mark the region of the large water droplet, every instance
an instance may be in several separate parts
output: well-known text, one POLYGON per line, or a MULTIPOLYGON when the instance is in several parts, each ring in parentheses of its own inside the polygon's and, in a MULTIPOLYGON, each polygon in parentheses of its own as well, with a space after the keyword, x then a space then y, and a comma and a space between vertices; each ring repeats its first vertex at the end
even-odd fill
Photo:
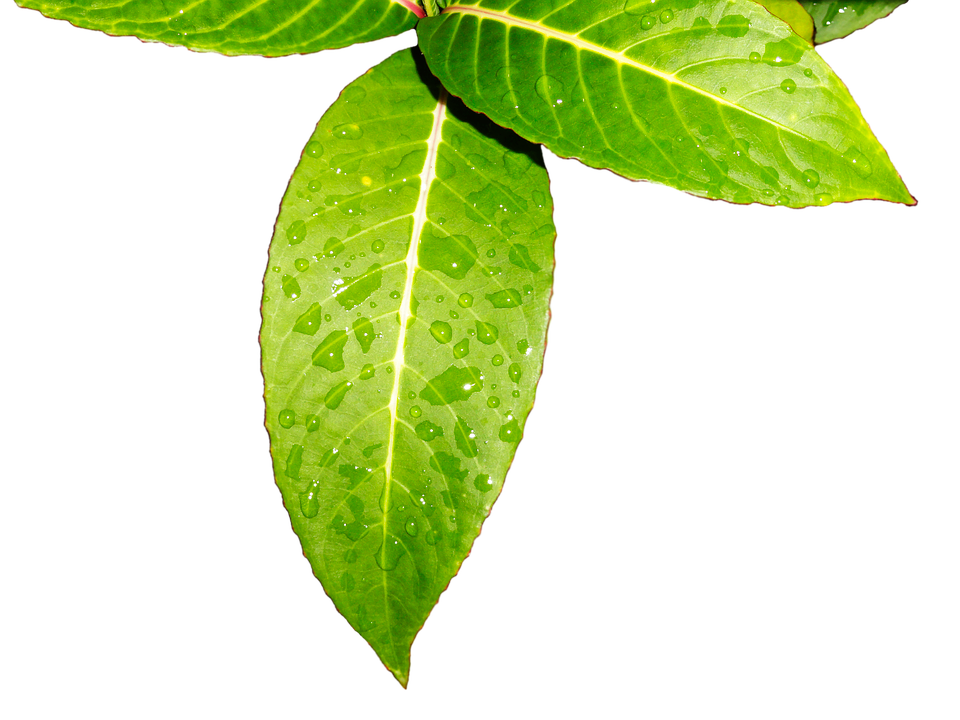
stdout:
POLYGON ((322 145, 318 142, 314 141, 307 142, 304 153, 308 156, 315 159, 322 156, 324 150, 322 145))
POLYGON ((473 306, 473 296, 468 293, 462 293, 458 299, 458 303, 461 307, 466 308, 473 306))
POLYGON ((519 383, 522 376, 522 367, 517 363, 512 363, 508 369, 508 373, 511 380, 515 383, 519 383))
POLYGON ((333 372, 337 372, 344 369, 343 351, 347 341, 347 334, 342 330, 335 330, 326 336, 313 353, 312 360, 313 364, 333 372))
POLYGON ((316 517, 319 511, 319 502, 320 482, 319 478, 314 480, 306 490, 299 495, 301 513, 308 518, 316 517))
POLYGON ((478 474, 474 481, 475 488, 482 493, 486 493, 493 488, 493 481, 488 474, 478 474))
POLYGON ((296 245, 301 243, 306 237, 306 223, 302 220, 296 220, 286 229, 286 235, 289 245, 296 245))
POLYGON ((359 376, 360 380, 365 380, 373 378, 376 370, 374 365, 370 364, 365 364, 361 369, 359 376))
POLYGON ((370 320, 364 317, 361 317, 354 321, 353 326, 354 333, 357 340, 361 347, 362 352, 365 354, 369 351, 376 336, 374 328, 370 320))
POLYGON ((432 405, 443 405, 465 400, 473 393, 483 389, 483 377, 481 371, 475 367, 467 367, 451 366, 439 375, 430 380, 424 389, 420 393, 421 398, 432 405))
POLYGON ((486 295, 487 300, 496 308, 510 308, 519 307, 522 303, 522 297, 520 292, 515 289, 505 289, 486 295))
POLYGON ((512 443, 518 443, 520 439, 520 429, 516 419, 511 418, 508 422, 501 426, 498 435, 501 441, 512 443))
POLYGON ((426 442, 429 442, 437 438, 442 437, 444 433, 442 427, 428 420, 424 420, 415 427, 415 433, 417 437, 426 442))
POLYGON ((363 135, 363 131, 360 126, 354 123, 346 123, 335 126, 332 130, 332 133, 335 138, 354 140, 361 138, 363 135))
POLYGON ((319 303, 313 303, 297 320, 293 328, 294 332, 312 336, 316 333, 319 328, 321 321, 321 307, 319 303))
POLYGON ((804 184, 811 189, 815 189, 820 183, 821 178, 818 172, 812 169, 809 169, 803 172, 802 177, 804 184))
POLYGON ((404 528, 406 532, 409 536, 414 537, 418 534, 418 527, 417 522, 415 518, 411 516, 412 517, 408 517, 405 523, 404 528))
POLYGON ((380 568, 385 571, 391 571, 396 568, 404 552, 403 548, 399 540, 391 535, 387 535, 380 547, 375 556, 375 561, 380 568))
POLYGON ((459 359, 464 357, 469 354, 469 338, 465 338, 454 345, 453 354, 455 359, 459 359))
POLYGON ((860 177, 864 178, 869 177, 872 173, 872 167, 869 161, 859 148, 855 147, 850 147, 842 156, 845 161, 849 164, 860 177))
POLYGON ((542 75, 535 82, 535 90, 537 94, 542 100, 554 106, 561 105, 563 102, 564 85, 561 81, 554 77, 549 75, 542 75))
POLYGON ((462 417, 458 416, 455 424, 454 433, 456 444, 461 453, 466 457, 471 458, 478 456, 478 450, 476 440, 476 434, 473 430, 462 417))

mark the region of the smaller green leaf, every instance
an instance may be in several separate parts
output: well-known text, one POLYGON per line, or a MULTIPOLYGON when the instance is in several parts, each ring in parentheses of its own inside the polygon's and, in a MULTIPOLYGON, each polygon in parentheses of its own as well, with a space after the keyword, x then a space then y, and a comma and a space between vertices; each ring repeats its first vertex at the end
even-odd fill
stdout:
POLYGON ((772 14, 785 22, 801 37, 813 45, 814 39, 814 22, 810 15, 800 3, 799 0, 755 0, 772 14))
POLYGON ((818 45, 845 37, 889 15, 908 0, 799 0, 813 19, 816 27, 815 40, 818 45))

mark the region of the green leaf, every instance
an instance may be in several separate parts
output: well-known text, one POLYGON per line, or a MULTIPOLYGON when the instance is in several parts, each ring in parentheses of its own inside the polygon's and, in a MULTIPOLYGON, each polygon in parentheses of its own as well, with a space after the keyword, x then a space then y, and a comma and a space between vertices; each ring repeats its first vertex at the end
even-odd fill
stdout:
POLYGON ((194 50, 212 51, 228 55, 255 55, 278 56, 337 48, 399 34, 413 27, 424 11, 412 0, 245 0, 196 0, 192 2, 174 3, 163 0, 130 0, 126 2, 95 0, 16 0, 23 7, 38 10, 48 17, 66 20, 79 27, 99 30, 114 36, 135 36, 143 40, 185 46, 194 50))
POLYGON ((554 231, 548 181, 539 149, 468 110, 444 92, 426 70, 418 50, 400 52, 349 85, 317 125, 283 199, 266 273, 261 337, 267 418, 277 483, 308 560, 336 606, 404 686, 408 677, 410 644, 466 555, 498 494, 519 441, 541 371, 552 279, 554 231))
POLYGON ((816 28, 815 39, 818 44, 845 37, 892 13, 896 9, 908 0, 799 0, 813 18, 816 28))
POLYGON ((798 207, 869 198, 915 203, 842 83, 814 50, 783 23, 751 0, 580 0, 558 6, 551 0, 521 0, 508 5, 504 0, 453 0, 438 17, 427 17, 418 24, 419 41, 430 67, 447 89, 472 108, 561 155, 632 178, 659 182, 704 197, 798 207))
POLYGON ((791 29, 805 40, 813 45, 814 39, 814 24, 812 18, 798 0, 754 0, 774 15, 790 25, 791 29))

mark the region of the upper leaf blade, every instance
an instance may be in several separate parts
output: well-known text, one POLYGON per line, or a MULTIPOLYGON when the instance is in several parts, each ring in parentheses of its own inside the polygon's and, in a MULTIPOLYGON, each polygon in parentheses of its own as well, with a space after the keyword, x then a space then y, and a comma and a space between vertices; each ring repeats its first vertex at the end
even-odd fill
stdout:
POLYGON ((821 44, 847 36, 889 15, 908 0, 799 0, 812 17, 816 25, 815 42, 821 44))
POLYGON ((177 4, 163 0, 135 0, 105 3, 100 0, 16 0, 23 7, 38 10, 48 17, 66 20, 79 27, 97 30, 116 36, 135 36, 143 40, 185 46, 193 50, 217 52, 228 55, 253 55, 278 56, 337 48, 399 34, 413 27, 424 11, 412 0, 245 0, 199 0, 177 4))
POLYGON ((438 17, 427 17, 418 24, 419 41, 433 73, 470 107, 559 154, 632 178, 660 182, 701 196, 743 203, 781 204, 796 207, 872 198, 912 204, 913 200, 843 84, 811 46, 753 0, 626 0, 575 0, 556 9, 552 0, 520 0, 505 7, 504 0, 453 0, 438 17))
POLYGON ((802 38, 813 45, 814 39, 814 21, 798 0, 753 0, 767 9, 771 13, 785 22, 802 38))
POLYGON ((401 683, 407 684, 410 643, 467 554, 500 490, 521 435, 541 371, 552 279, 554 237, 549 188, 539 149, 449 99, 423 65, 417 50, 394 55, 347 87, 319 123, 285 194, 271 248, 265 290, 261 339, 267 415, 276 479, 307 558, 338 609, 372 646, 401 683))

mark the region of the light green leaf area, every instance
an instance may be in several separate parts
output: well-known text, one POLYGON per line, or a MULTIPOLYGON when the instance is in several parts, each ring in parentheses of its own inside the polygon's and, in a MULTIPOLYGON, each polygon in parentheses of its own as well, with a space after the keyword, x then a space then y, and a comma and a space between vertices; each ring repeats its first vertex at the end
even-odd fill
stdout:
POLYGON ((607 168, 626 177, 663 183, 699 196, 736 202, 801 207, 872 198, 911 204, 915 203, 842 82, 810 45, 753 0, 575 0, 565 3, 548 0, 453 0, 439 16, 426 18, 418 24, 419 42, 430 67, 447 89, 473 108, 530 140, 542 143, 560 156, 576 158, 593 167, 607 168))
POLYGON ((805 40, 812 44, 814 40, 814 24, 811 17, 798 0, 754 0, 774 15, 790 25, 792 30, 805 40))
POLYGON ((268 427, 277 483, 308 560, 335 605, 403 685, 408 678, 410 645, 440 595, 460 567, 500 491, 521 436, 541 372, 554 263, 552 203, 540 149, 447 98, 415 49, 398 53, 348 86, 319 122, 282 201, 266 275, 261 339, 268 427))
POLYGON ((818 44, 845 37, 887 16, 900 6, 908 2, 906 0, 799 0, 812 17, 816 27, 815 39, 818 44))
POLYGON ((337 48, 399 34, 412 28, 423 13, 413 0, 188 0, 179 3, 168 0, 16 0, 23 7, 38 10, 48 17, 66 20, 78 27, 99 30, 114 36, 135 36, 146 41, 157 41, 172 45, 182 45, 194 50, 212 51, 228 55, 255 55, 278 56, 337 48))

